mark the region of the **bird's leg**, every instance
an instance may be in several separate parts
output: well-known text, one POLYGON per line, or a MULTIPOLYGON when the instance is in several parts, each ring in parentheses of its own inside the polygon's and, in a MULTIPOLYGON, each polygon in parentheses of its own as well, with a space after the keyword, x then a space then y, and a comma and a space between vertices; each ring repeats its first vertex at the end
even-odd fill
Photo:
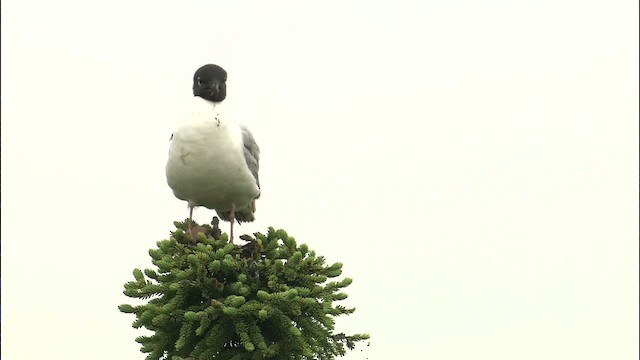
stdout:
POLYGON ((230 243, 233 243, 233 230, 235 219, 235 206, 232 202, 231 207, 229 218, 231 224, 230 231, 230 243))
POLYGON ((189 205, 189 217, 188 228, 187 228, 189 233, 190 232, 192 224, 192 217, 193 211, 194 205, 193 207, 190 203, 189 205))

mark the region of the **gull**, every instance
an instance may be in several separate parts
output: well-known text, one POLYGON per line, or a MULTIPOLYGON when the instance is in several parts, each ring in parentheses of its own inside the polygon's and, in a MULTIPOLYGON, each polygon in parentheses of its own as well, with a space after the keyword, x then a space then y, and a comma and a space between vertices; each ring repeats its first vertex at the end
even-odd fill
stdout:
POLYGON ((188 202, 189 216, 188 232, 192 237, 191 230, 193 210, 197 205, 215 210, 221 219, 230 222, 230 242, 233 242, 233 222, 250 222, 255 220, 255 201, 260 195, 260 188, 258 176, 259 164, 259 148, 252 134, 247 127, 226 118, 221 110, 221 104, 226 97, 226 87, 227 73, 221 66, 208 64, 198 68, 193 77, 193 85, 194 105, 190 115, 183 118, 177 125, 171 137, 166 172, 167 182, 176 197, 188 202))

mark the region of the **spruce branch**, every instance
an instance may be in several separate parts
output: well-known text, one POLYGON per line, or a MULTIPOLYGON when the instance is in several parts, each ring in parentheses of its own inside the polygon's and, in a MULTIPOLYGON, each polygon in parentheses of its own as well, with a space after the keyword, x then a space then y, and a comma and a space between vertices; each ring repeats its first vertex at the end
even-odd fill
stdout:
POLYGON ((124 284, 124 295, 148 301, 136 306, 125 304, 119 306, 119 311, 137 316, 132 327, 150 329, 154 334, 136 338, 147 360, 174 359, 307 359, 329 360, 344 354, 359 342, 369 338, 369 334, 354 334, 334 333, 335 316, 352 314, 356 309, 333 304, 348 297, 344 290, 353 281, 349 278, 326 282, 342 274, 342 263, 325 264, 326 259, 308 248, 306 244, 297 245, 296 241, 283 230, 268 229, 266 234, 243 235, 244 245, 228 244, 227 234, 220 234, 215 218, 212 227, 194 224, 200 232, 195 239, 186 235, 186 222, 175 222, 176 229, 168 240, 157 241, 157 248, 148 251, 156 269, 133 269, 133 280, 124 284))

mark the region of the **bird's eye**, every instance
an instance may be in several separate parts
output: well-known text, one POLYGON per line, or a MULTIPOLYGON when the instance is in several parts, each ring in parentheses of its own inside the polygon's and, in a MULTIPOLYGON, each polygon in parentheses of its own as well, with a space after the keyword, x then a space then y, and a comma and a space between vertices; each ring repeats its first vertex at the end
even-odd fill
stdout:
POLYGON ((203 82, 202 81, 200 78, 197 78, 197 81, 198 85, 202 85, 203 82))

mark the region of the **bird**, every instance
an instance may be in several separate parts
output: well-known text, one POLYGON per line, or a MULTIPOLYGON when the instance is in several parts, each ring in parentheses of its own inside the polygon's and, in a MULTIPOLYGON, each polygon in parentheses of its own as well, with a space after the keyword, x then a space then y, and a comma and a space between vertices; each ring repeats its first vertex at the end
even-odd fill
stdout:
POLYGON ((231 223, 229 241, 233 242, 233 222, 250 222, 255 220, 256 202, 261 193, 258 173, 259 165, 260 149, 253 135, 246 126, 225 117, 222 104, 227 94, 227 73, 220 65, 206 64, 197 69, 193 76, 193 107, 190 114, 180 119, 171 136, 166 171, 167 182, 176 197, 187 202, 189 213, 189 223, 186 230, 190 235, 194 207, 201 206, 214 210, 221 219, 231 223))

